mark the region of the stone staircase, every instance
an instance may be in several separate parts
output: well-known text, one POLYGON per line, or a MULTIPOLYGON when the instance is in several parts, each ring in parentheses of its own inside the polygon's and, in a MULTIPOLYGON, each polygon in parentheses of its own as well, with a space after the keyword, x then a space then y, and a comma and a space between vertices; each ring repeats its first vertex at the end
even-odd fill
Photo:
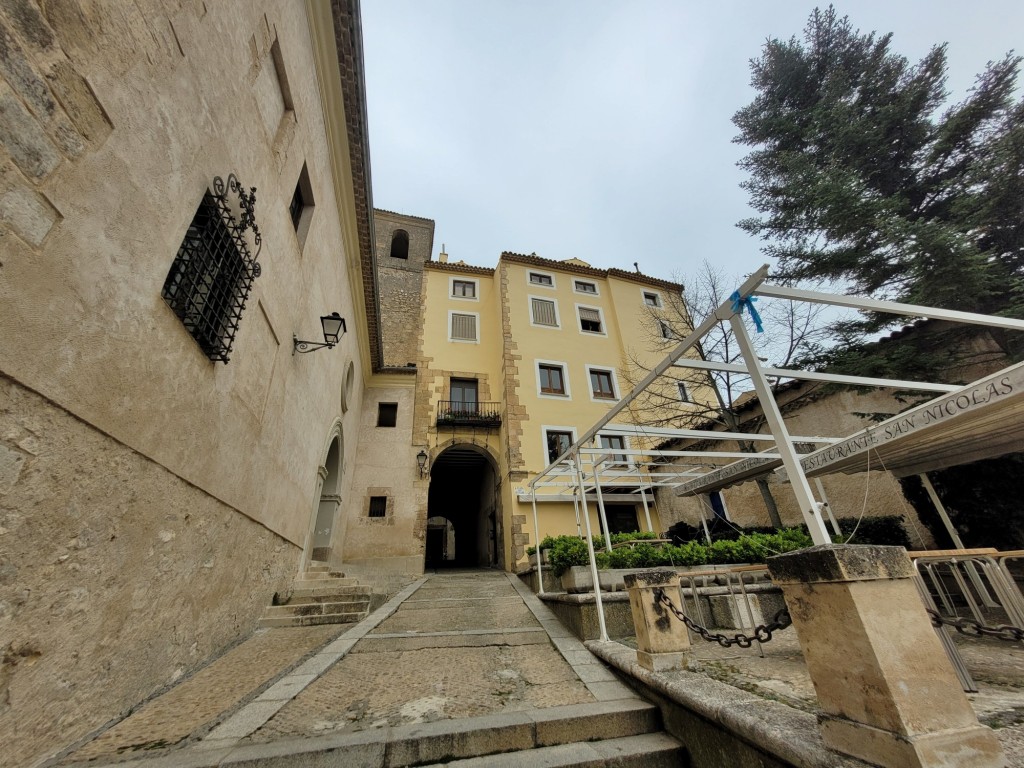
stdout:
POLYGON ((344 573, 332 570, 327 564, 312 564, 293 581, 290 591, 284 594, 275 594, 273 604, 269 606, 260 621, 260 627, 291 627, 330 624, 357 623, 366 617, 371 599, 371 587, 359 584, 357 579, 345 577, 344 573))
POLYGON ((635 698, 503 713, 459 720, 444 720, 292 741, 285 748, 281 745, 255 745, 239 748, 230 760, 255 768, 302 768, 306 766, 358 766, 362 768, 439 768, 444 765, 454 768, 678 768, 689 765, 688 753, 681 743, 664 731, 658 707, 635 698))

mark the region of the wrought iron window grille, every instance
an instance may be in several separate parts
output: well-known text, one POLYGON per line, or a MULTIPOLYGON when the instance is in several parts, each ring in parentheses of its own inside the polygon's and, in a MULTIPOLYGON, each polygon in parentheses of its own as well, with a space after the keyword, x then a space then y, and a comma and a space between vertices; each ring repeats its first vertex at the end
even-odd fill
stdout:
POLYGON ((226 182, 219 176, 213 179, 213 191, 207 190, 188 228, 163 286, 162 296, 210 360, 228 363, 233 342, 254 281, 262 271, 257 259, 262 245, 261 234, 255 220, 256 187, 247 193, 232 172, 226 182), (227 200, 228 191, 237 196, 240 216, 237 220, 227 200), (251 254, 244 234, 251 229, 256 255, 251 254))

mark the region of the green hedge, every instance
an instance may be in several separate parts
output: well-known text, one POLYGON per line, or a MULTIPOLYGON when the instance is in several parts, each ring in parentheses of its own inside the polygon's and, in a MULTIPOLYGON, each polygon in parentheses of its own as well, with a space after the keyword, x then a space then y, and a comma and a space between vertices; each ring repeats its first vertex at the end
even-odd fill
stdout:
MULTIPOLYGON (((910 544, 900 516, 876 516, 862 518, 858 527, 858 518, 839 518, 837 522, 846 536, 842 537, 833 536, 833 542, 842 543, 856 529, 853 540, 849 543, 902 546, 909 548, 910 544)), ((758 534, 771 534, 775 532, 773 528, 753 527, 738 529, 735 525, 717 519, 708 522, 713 541, 728 540, 736 540, 743 536, 758 534)), ((677 541, 705 541, 703 528, 680 522, 670 528, 667 537, 677 541)), ((799 529, 806 533, 807 527, 802 524, 799 529)), ((831 531, 831 524, 826 520, 826 527, 831 531)))
MULTIPOLYGON (((656 546, 644 543, 605 552, 603 538, 595 537, 594 545, 598 568, 643 568, 665 566, 695 566, 708 564, 762 563, 772 555, 807 547, 812 545, 810 537, 799 529, 787 529, 769 534, 755 534, 735 540, 720 540, 708 545, 693 541, 677 545, 656 546)), ((542 548, 549 549, 549 560, 554 575, 559 576, 572 566, 587 565, 588 559, 586 540, 573 536, 548 537, 542 543, 542 548)), ((614 543, 636 539, 655 538, 650 535, 618 534, 612 537, 614 543)))

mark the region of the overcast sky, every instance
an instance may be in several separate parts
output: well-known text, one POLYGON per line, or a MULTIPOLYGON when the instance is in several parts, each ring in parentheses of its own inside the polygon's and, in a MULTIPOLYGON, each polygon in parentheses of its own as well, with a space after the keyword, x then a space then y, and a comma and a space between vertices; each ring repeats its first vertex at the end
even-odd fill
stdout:
MULTIPOLYGON (((800 36, 813 3, 569 0, 364 0, 362 7, 374 204, 378 207, 435 220, 434 258, 444 242, 451 259, 491 268, 504 249, 554 259, 580 258, 599 268, 633 268, 663 279, 690 272, 706 258, 737 274, 749 273, 763 262, 758 243, 736 228, 736 222, 752 213, 739 186, 745 175, 734 165, 746 150, 733 142, 732 114, 753 99, 748 66, 767 38, 800 36)), ((862 30, 893 31, 893 49, 917 62, 935 42, 949 42, 949 87, 955 100, 961 100, 987 62, 1011 50, 1024 51, 1024 1, 870 0, 835 4, 862 30)))

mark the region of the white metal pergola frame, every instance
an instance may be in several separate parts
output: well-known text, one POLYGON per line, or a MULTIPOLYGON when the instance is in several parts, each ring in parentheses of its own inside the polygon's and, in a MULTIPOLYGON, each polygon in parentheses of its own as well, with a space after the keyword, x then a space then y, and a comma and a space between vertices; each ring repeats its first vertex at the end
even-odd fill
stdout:
MULTIPOLYGON (((656 487, 674 487, 742 465, 745 472, 752 463, 765 465, 763 474, 782 464, 814 544, 832 541, 821 515, 823 504, 815 500, 795 444, 830 444, 845 438, 790 435, 767 377, 772 377, 947 394, 960 388, 955 385, 853 376, 761 366, 742 318, 744 308, 754 315, 752 297, 777 298, 914 317, 1024 331, 1022 320, 765 284, 769 269, 767 263, 747 278, 735 292, 689 334, 628 393, 558 457, 528 483, 530 492, 518 491, 521 500, 528 496, 532 503, 536 545, 540 543, 537 498, 566 501, 571 497, 576 505, 578 529, 582 510, 602 640, 608 640, 587 502, 590 488, 594 491, 607 548, 611 549, 601 487, 626 486, 642 497, 649 530, 651 526, 646 493, 656 487), (615 418, 666 372, 675 367, 738 372, 749 375, 771 434, 734 433, 700 429, 676 429, 612 423, 615 418), (754 454, 723 451, 675 451, 652 449, 614 449, 598 446, 599 435, 628 435, 640 438, 761 441, 773 443, 774 451, 754 454), (717 323, 728 321, 732 328, 744 363, 724 363, 684 358, 717 323), (601 480, 601 465, 622 463, 618 457, 630 457, 632 468, 625 471, 609 470, 601 480), (691 467, 674 471, 651 473, 650 467, 691 467), (664 461, 690 457, 701 461, 682 465, 664 461), (721 467, 711 462, 727 457, 739 459, 721 467), (640 465, 648 467, 646 482, 640 465), (627 475, 637 478, 630 483, 623 480, 627 475), (698 470, 711 466, 704 474, 698 470)), ((538 545, 537 560, 539 587, 543 594, 543 567, 538 545)), ((819 493, 824 496, 819 480, 819 493)))

